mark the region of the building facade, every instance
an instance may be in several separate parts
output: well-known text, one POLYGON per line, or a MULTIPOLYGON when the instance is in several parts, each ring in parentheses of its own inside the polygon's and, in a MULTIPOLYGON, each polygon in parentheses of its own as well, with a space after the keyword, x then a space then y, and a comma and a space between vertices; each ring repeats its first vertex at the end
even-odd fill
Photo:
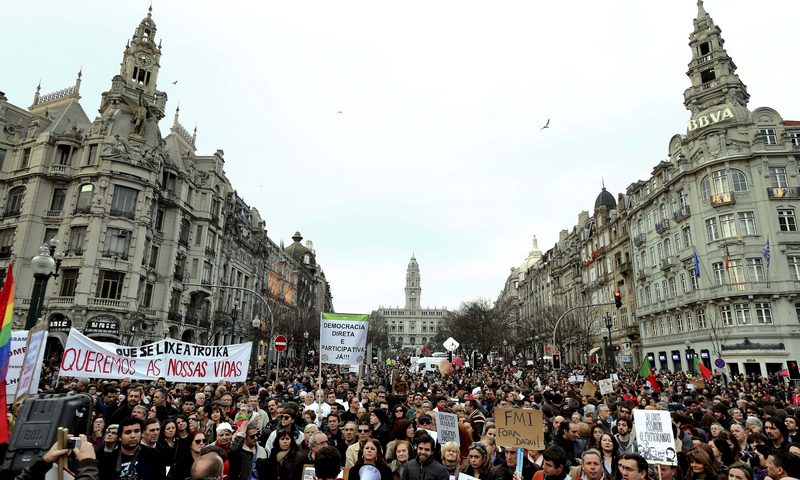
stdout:
POLYGON ((684 104, 691 114, 685 134, 673 136, 669 143, 669 159, 656 165, 649 179, 632 184, 628 189, 637 304, 636 317, 640 325, 644 351, 654 368, 669 370, 692 370, 695 356, 709 368, 723 368, 731 374, 773 373, 782 369, 787 359, 800 348, 800 237, 796 216, 800 200, 800 186, 797 156, 800 151, 800 122, 787 121, 773 108, 748 109, 749 94, 724 46, 720 30, 700 1, 689 44, 692 54, 688 74, 692 85, 684 92, 684 104))
POLYGON ((37 86, 32 105, 26 109, 11 104, 0 92, 0 186, 2 209, 0 228, 0 272, 5 273, 9 263, 14 262, 16 303, 13 328, 21 328, 30 305, 33 280, 29 262, 45 241, 61 240, 57 250, 66 252, 58 276, 49 281, 42 312, 55 343, 64 344, 70 328, 75 328, 94 338, 135 345, 170 337, 203 344, 219 344, 265 338, 267 328, 253 329, 254 316, 268 322, 268 310, 251 294, 213 286, 236 286, 254 290, 269 300, 273 311, 298 310, 299 263, 268 238, 264 220, 238 196, 224 173, 224 151, 202 156, 195 151, 196 133, 182 127, 177 108, 168 135, 163 138, 158 123, 164 118, 168 95, 156 87, 163 54, 155 39, 157 29, 151 13, 146 14, 125 46, 119 71, 102 97, 98 116, 91 121, 80 105, 81 73, 73 86, 44 96, 37 86))
POLYGON ((421 307, 421 277, 419 267, 416 258, 412 256, 407 267, 405 290, 405 307, 390 307, 380 306, 376 313, 382 316, 385 322, 389 338, 389 345, 394 348, 403 349, 409 349, 419 353, 426 347, 434 343, 437 334, 443 327, 448 315, 447 307, 421 307))

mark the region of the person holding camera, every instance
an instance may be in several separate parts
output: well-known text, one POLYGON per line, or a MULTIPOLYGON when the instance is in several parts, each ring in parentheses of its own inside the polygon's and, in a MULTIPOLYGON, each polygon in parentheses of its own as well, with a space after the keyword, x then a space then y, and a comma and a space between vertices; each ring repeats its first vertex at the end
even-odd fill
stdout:
POLYGON ((43 480, 53 464, 57 463, 61 458, 65 458, 72 454, 74 455, 78 462, 75 480, 99 480, 98 462, 95 456, 95 452, 94 448, 85 435, 81 434, 74 449, 60 448, 56 442, 41 459, 30 465, 17 476, 15 480, 43 480))

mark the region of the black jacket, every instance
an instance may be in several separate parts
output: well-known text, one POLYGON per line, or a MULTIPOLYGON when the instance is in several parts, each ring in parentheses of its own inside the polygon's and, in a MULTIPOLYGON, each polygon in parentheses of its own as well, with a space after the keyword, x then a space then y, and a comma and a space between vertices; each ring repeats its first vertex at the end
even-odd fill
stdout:
POLYGON ((401 480, 449 480, 449 471, 440 463, 430 458, 421 464, 418 458, 416 458, 409 461, 401 476, 401 480))

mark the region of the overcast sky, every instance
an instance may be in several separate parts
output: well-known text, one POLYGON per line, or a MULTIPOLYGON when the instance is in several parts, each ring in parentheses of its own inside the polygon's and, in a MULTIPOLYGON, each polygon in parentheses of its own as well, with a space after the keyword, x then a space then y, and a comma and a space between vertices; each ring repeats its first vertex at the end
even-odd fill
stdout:
MULTIPOLYGON (((687 45, 697 8, 694 0, 578 0, 555 2, 513 1, 341 1, 224 2, 208 0, 154 0, 153 14, 163 46, 158 87, 169 95, 168 114, 160 126, 167 135, 178 102, 184 127, 198 127, 198 155, 224 149, 227 175, 241 196, 264 216, 271 239, 288 243, 296 229, 312 242, 330 283, 337 312, 367 312, 381 305, 402 305, 406 266, 413 252, 421 265, 423 305, 457 308, 463 300, 497 296, 511 268, 523 262, 535 234, 543 251, 553 246, 561 229, 572 228, 580 211, 592 209, 602 181, 616 195, 666 157, 670 136, 684 132, 689 115, 682 104, 691 53, 687 45), (550 119, 550 129, 539 130, 550 119)), ((146 12, 150 1, 4 1, 0 88, 13 104, 28 107, 40 78, 43 94, 71 85, 83 66, 82 104, 91 119, 119 66, 125 44, 146 12)), ((800 119, 798 0, 707 0, 704 4, 722 30, 727 49, 751 95, 750 107, 772 106, 787 119, 800 119)))

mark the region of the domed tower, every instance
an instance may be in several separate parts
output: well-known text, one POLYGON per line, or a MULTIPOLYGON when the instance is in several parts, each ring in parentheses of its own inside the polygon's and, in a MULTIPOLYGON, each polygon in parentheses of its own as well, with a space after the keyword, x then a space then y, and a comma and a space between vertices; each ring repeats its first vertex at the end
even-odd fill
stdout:
POLYGON ((594 208, 596 212, 605 206, 606 211, 616 210, 617 204, 616 200, 612 194, 607 191, 605 187, 603 187, 595 202, 594 208))
POLYGON ((284 249, 285 253, 292 257, 296 261, 305 267, 313 270, 316 266, 315 253, 301 243, 303 238, 299 231, 297 231, 292 238, 294 242, 284 249))
POLYGON ((420 273, 416 258, 412 255, 407 268, 405 293, 406 297, 405 308, 407 310, 413 310, 419 308, 420 304, 421 290, 420 277, 420 273))

